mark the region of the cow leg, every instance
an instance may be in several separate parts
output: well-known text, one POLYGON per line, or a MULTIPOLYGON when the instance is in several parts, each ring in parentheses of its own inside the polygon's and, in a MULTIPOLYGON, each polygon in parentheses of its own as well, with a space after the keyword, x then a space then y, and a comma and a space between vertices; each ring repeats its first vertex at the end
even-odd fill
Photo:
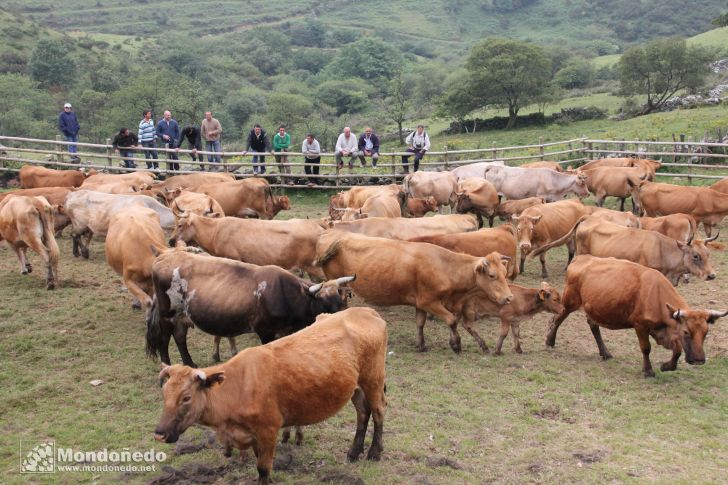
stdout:
POLYGON ((89 259, 89 247, 93 234, 88 228, 83 234, 76 237, 80 252, 81 257, 85 259, 89 259), (82 242, 81 237, 83 237, 83 241, 82 242))
POLYGON ((71 235, 72 241, 72 253, 74 257, 79 257, 80 255, 80 249, 79 251, 80 243, 80 235, 78 235, 74 232, 72 231, 71 235))
POLYGON ((670 360, 662 364, 660 368, 662 372, 669 371, 675 371, 677 368, 678 361, 681 355, 681 350, 673 349, 673 354, 670 360))
POLYGON ((384 374, 383 366, 372 373, 366 381, 362 383, 362 389, 367 407, 370 411, 373 421, 374 428, 370 447, 367 454, 367 460, 379 461, 383 450, 383 424, 386 405, 386 400, 385 395, 386 385, 381 378, 384 374))
POLYGON ((22 256, 22 260, 27 273, 32 273, 33 269, 32 263, 31 262, 27 256, 27 246, 21 246, 20 248, 20 252, 22 256))
POLYGON ((620 211, 624 211, 625 202, 626 198, 620 198, 620 211))
POLYGON ((555 316, 550 325, 549 330, 547 334, 546 341, 546 345, 551 347, 555 347, 555 341, 557 332, 559 327, 572 311, 565 306, 564 310, 559 314, 555 316))
POLYGON ((147 293, 135 282, 130 279, 124 278, 124 282, 129 292, 136 300, 132 304, 132 309, 147 309, 151 307, 151 299, 147 293))
POLYGON ((598 347, 599 353, 603 360, 608 360, 612 358, 612 356, 607 349, 603 341, 601 334, 599 325, 589 318, 587 318, 587 322, 594 337, 598 347))
POLYGON ((527 255, 521 249, 520 254, 520 260, 519 273, 522 274, 524 273, 525 262, 526 258, 527 255))
POLYGON ((424 328, 426 321, 427 316, 427 312, 418 308, 417 307, 416 311, 417 339, 416 344, 418 351, 423 352, 427 351, 425 344, 424 332, 424 328))
POLYGON ((482 215, 478 212, 475 213, 478 225, 478 229, 481 229, 483 226, 483 220, 482 215))
POLYGON ((446 323, 450 328, 451 335, 449 341, 452 350, 456 353, 461 353, 461 338, 457 330, 457 318, 439 302, 432 305, 430 311, 434 314, 444 319, 446 323))
POLYGON ((513 331, 514 347, 514 351, 519 354, 523 353, 520 343, 520 324, 517 320, 511 323, 511 327, 513 331))
POLYGON ((371 410, 362 389, 358 388, 354 392, 351 400, 356 410, 357 416, 357 426, 355 436, 350 449, 347 455, 347 459, 351 462, 356 461, 363 452, 364 448, 364 441, 371 414, 371 410))
MULTIPOLYGON (((51 263, 50 255, 49 251, 38 236, 34 235, 26 240, 27 245, 40 255, 47 269, 47 273, 46 280, 48 289, 55 289, 55 277, 51 263)), ((26 268, 27 266, 27 255, 24 253, 28 250, 24 247, 22 250, 25 256, 26 262, 26 268)))
POLYGON ((172 330, 172 334, 181 356, 184 364, 197 369, 197 365, 193 361, 188 350, 186 340, 188 330, 188 326, 183 322, 176 321, 172 330))
POLYGON ((258 430, 256 441, 253 446, 257 459, 256 467, 259 474, 258 485, 269 485, 270 476, 277 438, 277 430, 258 430))
POLYGON ((703 222, 704 231, 707 237, 711 237, 712 233, 712 225, 709 223, 703 222))
POLYGON ((604 196, 600 194, 601 195, 597 195, 595 202, 598 207, 603 207, 605 198, 604 196))
POLYGON ((492 215, 488 217, 489 227, 491 227, 492 229, 494 222, 494 215, 492 215))
POLYGON ((17 257, 20 265, 20 270, 21 274, 25 275, 32 271, 32 267, 28 270, 28 264, 26 261, 26 257, 24 249, 13 244, 11 246, 17 257))
POLYGON ((160 346, 159 350, 160 360, 167 365, 171 365, 171 361, 169 355, 169 346, 170 340, 172 336, 172 328, 174 324, 170 319, 160 317, 160 331, 161 335, 160 340, 160 346))
POLYGON ((235 338, 233 337, 228 337, 228 341, 230 349, 231 355, 231 357, 235 356, 238 352, 236 345, 235 338))
POLYGON ((576 247, 576 243, 574 238, 572 238, 567 244, 568 257, 567 262, 566 269, 569 265, 573 259, 573 258, 575 254, 576 247))
POLYGON ((640 347, 643 355, 643 372, 645 377, 656 377, 652 367, 649 356, 651 349, 651 345, 649 339, 649 333, 643 330, 636 330, 637 335, 639 342, 640 347))
POLYGON ((475 319, 468 318, 468 316, 464 316, 462 323, 464 327, 468 332, 475 340, 481 349, 485 353, 489 353, 489 348, 481 337, 477 332, 473 326, 475 319))
MULTIPOLYGON (((221 338, 222 337, 216 336, 214 338, 214 351, 212 355, 212 360, 215 362, 220 362, 220 352, 219 348, 220 344, 221 338)), ((288 428, 285 429, 288 430, 288 428)))
POLYGON ((545 253, 542 253, 539 257, 541 263, 542 269, 542 277, 543 279, 547 279, 549 275, 548 276, 548 271, 546 267, 545 253))
POLYGON ((301 446, 303 441, 304 437, 301 426, 296 426, 295 429, 295 442, 296 446, 301 446))
POLYGON ((509 332, 511 326, 509 321, 503 318, 501 318, 499 337, 496 343, 496 348, 494 354, 497 355, 502 355, 502 345, 509 332))

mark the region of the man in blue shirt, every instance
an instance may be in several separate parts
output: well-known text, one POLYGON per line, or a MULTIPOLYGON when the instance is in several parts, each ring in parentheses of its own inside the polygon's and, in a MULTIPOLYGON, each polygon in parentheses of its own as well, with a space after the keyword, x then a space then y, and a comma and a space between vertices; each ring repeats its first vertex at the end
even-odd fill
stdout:
MULTIPOLYGON (((160 148, 178 149, 180 138, 180 130, 177 121, 171 118, 171 111, 165 111, 163 118, 158 123, 156 129, 157 136, 161 144, 160 148)), ((167 152, 167 156, 168 160, 179 160, 177 152, 167 152)), ((179 170, 179 163, 168 162, 168 170, 179 170)))
MULTIPOLYGON (((64 103, 64 111, 59 114, 58 122, 58 126, 63 135, 65 140, 69 142, 77 142, 80 128, 75 112, 72 111, 72 105, 69 103, 64 103)), ((76 162, 81 161, 77 155, 77 146, 74 144, 68 144, 68 151, 72 154, 71 161, 76 162)))

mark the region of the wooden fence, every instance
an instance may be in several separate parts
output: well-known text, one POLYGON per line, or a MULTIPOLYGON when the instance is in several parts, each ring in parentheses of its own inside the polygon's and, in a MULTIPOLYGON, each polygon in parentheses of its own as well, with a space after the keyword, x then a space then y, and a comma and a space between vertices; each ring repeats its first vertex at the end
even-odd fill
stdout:
MULTIPOLYGON (((286 180, 293 180, 294 186, 319 189, 347 188, 372 183, 397 183, 403 178, 401 156, 413 154, 405 152, 381 152, 376 169, 371 166, 371 159, 367 157, 367 167, 361 167, 357 158, 353 170, 348 169, 348 157, 344 161, 344 168, 337 167, 334 153, 322 153, 319 175, 304 174, 304 158, 300 152, 287 152, 290 175, 279 173, 274 153, 256 154, 245 152, 217 152, 197 151, 198 156, 219 155, 222 163, 192 161, 190 149, 132 148, 137 169, 124 168, 123 157, 114 152, 109 139, 106 144, 76 143, 81 163, 72 162, 67 150, 70 143, 59 139, 49 140, 0 136, 0 144, 5 145, 4 153, 0 152, 0 172, 17 172, 24 163, 59 168, 86 168, 120 173, 147 169, 143 152, 151 150, 158 152, 160 168, 171 162, 165 158, 170 153, 178 153, 181 170, 176 172, 163 168, 151 171, 163 174, 180 173, 194 173, 198 167, 233 173, 239 178, 253 176, 252 155, 264 155, 267 173, 259 176, 267 178, 275 187, 287 187, 286 180)), ((575 139, 545 143, 541 140, 534 145, 499 147, 495 145, 473 149, 429 151, 419 166, 425 170, 446 170, 473 163, 501 160, 510 166, 532 161, 549 160, 576 165, 589 160, 609 156, 643 156, 662 160, 664 168, 657 174, 669 177, 678 177, 711 179, 725 176, 715 174, 718 169, 728 170, 728 165, 722 163, 728 156, 728 144, 686 141, 648 141, 602 140, 584 137, 575 139), (684 172, 687 166, 689 173, 673 173, 677 170, 684 172), (705 163, 715 159, 719 163, 705 163)))

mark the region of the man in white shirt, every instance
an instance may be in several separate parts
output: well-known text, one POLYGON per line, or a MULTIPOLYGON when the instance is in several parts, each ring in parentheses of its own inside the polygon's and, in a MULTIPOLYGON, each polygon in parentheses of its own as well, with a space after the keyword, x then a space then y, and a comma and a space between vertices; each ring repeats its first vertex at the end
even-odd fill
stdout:
MULTIPOLYGON (((319 175, 319 166, 321 158, 321 151, 319 142, 315 139, 315 135, 313 133, 309 133, 303 142, 301 150, 305 158, 304 170, 307 175, 311 175, 312 173, 317 176, 319 175)), ((316 185, 318 178, 313 179, 309 177, 309 181, 307 185, 312 186, 316 185)))
MULTIPOLYGON (((418 170, 420 161, 424 156, 426 152, 430 149, 430 142, 429 137, 425 131, 423 125, 418 125, 416 130, 408 135, 405 141, 408 147, 406 151, 414 154, 414 172, 418 170)), ((409 173, 409 155, 405 156, 402 156, 402 162, 405 173, 409 173)))
POLYGON ((350 172, 353 168, 355 160, 358 155, 358 140, 356 135, 352 134, 350 127, 345 127, 342 134, 340 134, 337 140, 335 151, 335 156, 337 164, 340 169, 343 168, 343 157, 349 157, 349 161, 348 163, 350 172))

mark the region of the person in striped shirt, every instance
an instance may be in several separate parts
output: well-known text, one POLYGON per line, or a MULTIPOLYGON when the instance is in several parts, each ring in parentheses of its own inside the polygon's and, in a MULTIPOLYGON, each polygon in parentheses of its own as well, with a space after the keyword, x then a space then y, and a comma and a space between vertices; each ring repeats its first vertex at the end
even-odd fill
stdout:
MULTIPOLYGON (((152 119, 152 111, 148 109, 143 111, 143 119, 139 122, 138 137, 138 141, 141 146, 145 148, 156 148, 156 129, 154 121, 152 119)), ((159 169, 157 150, 144 150, 144 153, 148 170, 149 169, 159 169)))

